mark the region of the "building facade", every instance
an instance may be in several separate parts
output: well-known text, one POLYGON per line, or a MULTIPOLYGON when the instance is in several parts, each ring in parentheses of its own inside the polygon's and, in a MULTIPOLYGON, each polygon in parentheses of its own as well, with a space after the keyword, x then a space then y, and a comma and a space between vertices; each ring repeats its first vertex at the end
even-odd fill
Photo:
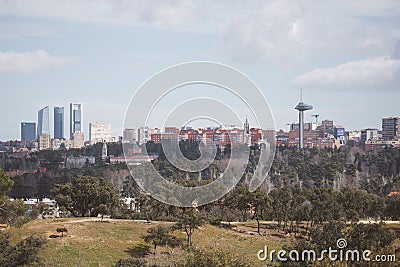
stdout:
POLYGON ((137 136, 139 144, 143 144, 146 143, 151 140, 151 135, 154 134, 161 133, 161 130, 157 128, 144 127, 140 127, 138 130, 138 136, 137 136))
POLYGON ((378 130, 376 129, 369 128, 361 130, 361 139, 360 137, 361 142, 365 143, 366 141, 370 141, 378 139, 378 130))
POLYGON ((125 143, 135 144, 137 140, 137 133, 136 129, 131 129, 133 128, 127 129, 129 128, 125 129, 124 128, 122 142, 125 143))
POLYGON ((57 139, 63 139, 64 137, 64 107, 54 107, 54 138, 57 139))
POLYGON ((99 142, 112 142, 111 129, 111 124, 106 122, 97 122, 95 123, 90 123, 89 126, 89 136, 90 144, 95 144, 99 142))
POLYGON ((37 139, 36 130, 36 123, 28 122, 22 122, 21 125, 21 141, 33 141, 37 139))
POLYGON ((382 118, 382 138, 385 140, 392 140, 396 139, 399 135, 400 125, 400 118, 395 116, 393 116, 386 118, 382 118))
POLYGON ((40 134, 50 134, 49 125, 49 106, 46 106, 38 111, 38 120, 37 129, 37 133, 38 137, 40 134))
POLYGON ((84 133, 82 132, 75 132, 74 134, 73 132, 72 144, 72 148, 76 148, 75 149, 84 147, 84 133))
POLYGON ((83 132, 82 124, 83 126, 82 119, 82 104, 70 103, 70 137, 71 141, 73 138, 73 134, 77 132, 83 132))
POLYGON ((50 135, 42 133, 42 134, 39 135, 38 142, 38 148, 39 150, 43 150, 50 149, 51 147, 50 135))
POLYGON ((365 142, 365 151, 369 151, 378 150, 386 148, 391 148, 395 147, 396 148, 400 148, 400 141, 398 140, 370 140, 365 142))

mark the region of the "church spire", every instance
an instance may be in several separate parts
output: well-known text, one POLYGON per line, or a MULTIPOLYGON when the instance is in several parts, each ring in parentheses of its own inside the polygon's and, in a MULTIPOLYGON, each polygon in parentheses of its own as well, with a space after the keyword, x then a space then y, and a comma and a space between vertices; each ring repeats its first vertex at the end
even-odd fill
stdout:
POLYGON ((249 135, 249 125, 248 120, 246 115, 246 117, 244 125, 244 129, 247 135, 248 133, 249 135))

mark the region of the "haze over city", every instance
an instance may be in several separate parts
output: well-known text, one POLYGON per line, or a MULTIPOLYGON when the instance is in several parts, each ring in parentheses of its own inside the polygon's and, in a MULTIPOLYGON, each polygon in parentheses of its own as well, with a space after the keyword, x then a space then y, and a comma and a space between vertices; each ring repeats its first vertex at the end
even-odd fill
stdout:
MULTIPOLYGON (((47 105, 68 107, 69 103, 83 103, 84 121, 84 133, 88 132, 88 122, 106 121, 111 123, 114 137, 121 135, 125 110, 133 94, 145 80, 166 67, 183 62, 198 60, 214 61, 229 65, 240 70, 254 80, 268 100, 278 129, 298 120, 295 106, 299 100, 299 88, 303 88, 305 102, 314 105, 313 113, 342 124, 347 129, 380 128, 381 118, 398 114, 400 63, 400 6, 397 1, 346 1, 327 3, 311 1, 252 1, 248 3, 233 1, 150 1, 143 2, 77 1, 0 1, 0 82, 2 86, 2 128, 0 140, 19 139, 21 121, 37 121, 37 111, 47 105)), ((311 114, 306 114, 305 121, 313 121, 311 114)))

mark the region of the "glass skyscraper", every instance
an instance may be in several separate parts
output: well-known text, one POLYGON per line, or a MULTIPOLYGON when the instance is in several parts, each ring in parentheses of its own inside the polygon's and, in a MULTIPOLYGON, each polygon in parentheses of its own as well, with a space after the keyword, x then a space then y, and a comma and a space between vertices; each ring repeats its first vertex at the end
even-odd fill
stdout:
POLYGON ((38 118, 37 133, 38 137, 40 134, 50 134, 49 125, 49 106, 47 106, 38 111, 38 118))
POLYGON ((36 123, 28 122, 22 122, 21 125, 21 141, 33 141, 37 139, 36 132, 36 123))
POLYGON ((70 138, 72 141, 73 137, 73 133, 78 132, 82 132, 82 106, 83 105, 79 104, 70 103, 70 138))
POLYGON ((54 138, 57 139, 63 139, 64 137, 64 107, 54 107, 54 138))

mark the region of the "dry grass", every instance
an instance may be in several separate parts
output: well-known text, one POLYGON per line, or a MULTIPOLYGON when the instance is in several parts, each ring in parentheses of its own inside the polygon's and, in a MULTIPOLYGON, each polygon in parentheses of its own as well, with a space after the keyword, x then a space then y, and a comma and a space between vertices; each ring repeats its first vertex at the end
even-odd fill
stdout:
MULTIPOLYGON (((5 230, 11 232, 14 243, 32 234, 46 238, 48 242, 40 254, 44 261, 45 266, 111 266, 116 263, 118 259, 127 258, 131 256, 144 257, 150 263, 156 263, 163 266, 171 265, 182 258, 186 252, 184 248, 176 248, 160 247, 154 257, 152 247, 144 242, 141 236, 145 234, 148 228, 159 224, 170 225, 172 223, 160 222, 149 224, 127 220, 106 220, 102 223, 97 218, 72 219, 58 219, 36 220, 24 225, 20 228, 12 228, 5 230), (65 227, 68 231, 63 238, 55 236, 61 236, 55 230, 60 227, 65 227)), ((291 240, 270 236, 259 236, 232 230, 209 225, 205 225, 194 232, 193 241, 196 247, 213 247, 224 248, 237 257, 246 258, 256 266, 263 266, 257 261, 256 253, 266 245, 271 249, 278 249, 291 240)), ((185 240, 186 236, 183 232, 175 234, 185 240)))

